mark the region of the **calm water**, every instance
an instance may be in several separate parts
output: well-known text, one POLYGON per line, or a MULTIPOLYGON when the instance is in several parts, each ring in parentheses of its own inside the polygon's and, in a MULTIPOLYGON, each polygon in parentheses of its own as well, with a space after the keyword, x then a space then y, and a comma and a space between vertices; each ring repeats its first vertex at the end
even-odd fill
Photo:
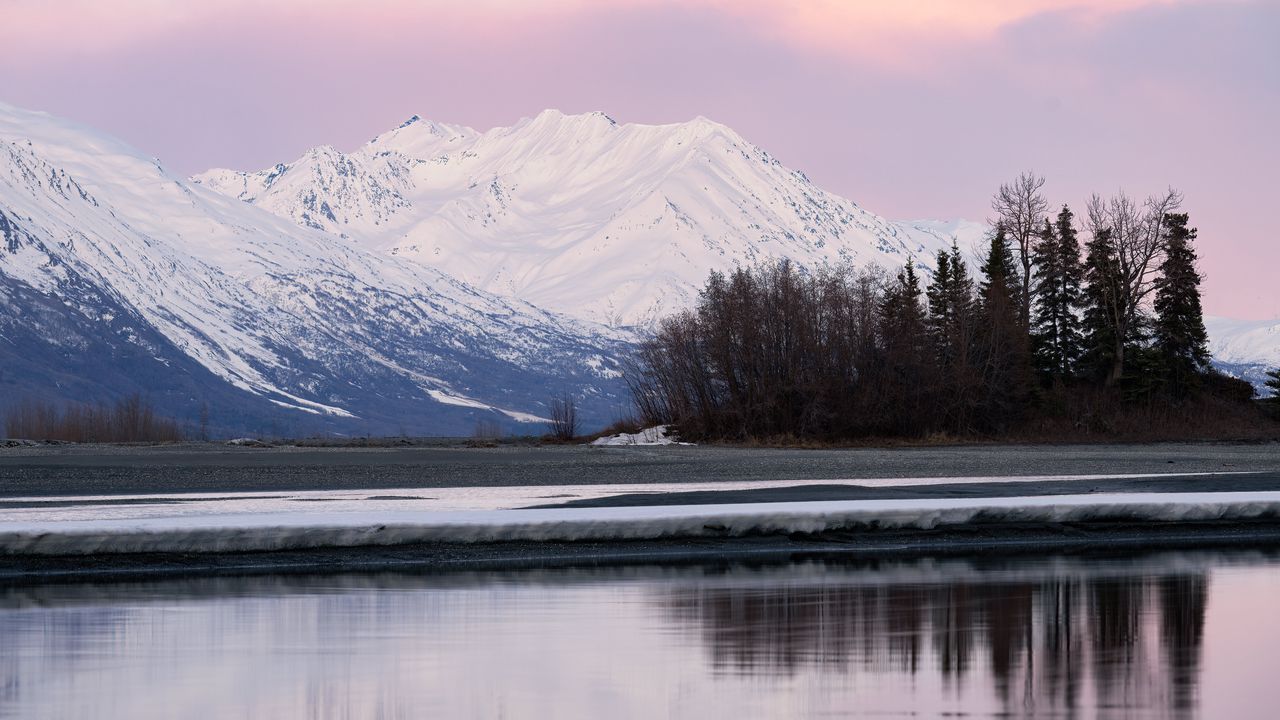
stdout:
POLYGON ((0 718, 687 718, 969 716, 1274 718, 1280 653, 1280 558, 1270 553, 1167 553, 1139 558, 900 562, 869 565, 810 563, 766 567, 658 568, 433 575, 379 575, 186 580, 149 583, 0 588, 0 718))

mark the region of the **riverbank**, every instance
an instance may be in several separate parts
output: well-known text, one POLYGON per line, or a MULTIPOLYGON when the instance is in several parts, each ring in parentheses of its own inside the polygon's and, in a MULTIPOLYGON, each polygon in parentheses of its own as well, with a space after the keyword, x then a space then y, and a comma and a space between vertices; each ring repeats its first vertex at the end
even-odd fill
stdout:
MULTIPOLYGON (((206 497, 181 505, 162 498, 134 498, 125 503, 13 501, 0 514, 0 581, 16 582, 52 576, 119 576, 241 572, 306 572, 388 568, 447 569, 683 562, 713 559, 784 560, 817 554, 857 558, 1149 548, 1280 546, 1280 491, 1225 492, 1221 491, 1015 495, 966 497, 929 494, 928 489, 966 484, 942 483, 921 487, 918 498, 901 499, 695 504, 634 503, 618 506, 467 510, 434 510, 431 497, 376 496, 313 509, 287 505, 296 498, 273 496, 244 498, 206 497)), ((1034 486, 1040 480, 1029 478, 1002 484, 1034 486)), ((1160 487, 1161 478, 1126 478, 1160 487)), ((1076 479, 1066 483, 1107 483, 1107 479, 1076 479)))
POLYGON ((0 586, 19 586, 32 583, 130 580, 150 578, 203 576, 316 575, 390 571, 405 572, 437 572, 684 565, 727 562, 769 564, 813 560, 869 561, 947 557, 986 558, 1213 549, 1280 551, 1280 522, 1267 520, 1229 523, 1141 524, 1117 523, 1022 524, 976 530, 945 529, 853 535, 839 533, 635 541, 570 542, 439 543, 349 548, 321 548, 263 553, 147 553, 122 555, 0 557, 0 586))
POLYGON ((831 449, 816 450, 687 446, 641 447, 539 446, 466 447, 462 442, 442 440, 429 447, 369 448, 230 447, 213 443, 192 443, 146 447, 130 446, 64 445, 0 450, 0 497, 78 495, 122 495, 152 493, 257 492, 460 487, 638 484, 680 484, 700 482, 1057 475, 1102 475, 1244 471, 1280 471, 1280 443, 1203 443, 1059 445, 982 445, 935 447, 831 449))
POLYGON ((1280 446, 1272 444, 1197 444, 967 447, 833 450, 789 450, 683 446, 598 448, 575 446, 474 448, 443 443, 430 447, 379 449, 251 448, 198 444, 147 447, 65 446, 0 453, 0 583, 20 583, 50 577, 458 569, 694 562, 721 559, 776 561, 817 555, 857 558, 1108 550, 1112 548, 1280 546, 1280 446))

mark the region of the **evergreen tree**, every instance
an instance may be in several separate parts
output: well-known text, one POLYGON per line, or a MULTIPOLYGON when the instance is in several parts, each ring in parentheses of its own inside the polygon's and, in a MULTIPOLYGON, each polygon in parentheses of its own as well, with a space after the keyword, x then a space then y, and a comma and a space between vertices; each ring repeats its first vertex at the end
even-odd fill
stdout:
POLYGON ((1175 396, 1183 395, 1196 384, 1202 371, 1208 367, 1207 333, 1204 325, 1199 286, 1201 278, 1196 268, 1197 257, 1193 245, 1197 233, 1196 229, 1187 227, 1188 215, 1184 213, 1169 213, 1165 218, 1163 238, 1165 254, 1155 300, 1154 346, 1161 365, 1163 378, 1175 396))
POLYGON ((933 279, 926 291, 929 311, 929 328, 938 350, 938 361, 945 366, 961 360, 964 356, 969 337, 969 330, 973 301, 973 285, 968 275, 968 269, 954 240, 950 251, 939 251, 937 257, 937 268, 933 279))
POLYGON ((1017 273, 1007 234, 1003 227, 997 227, 996 231, 991 235, 989 249, 982 268, 984 279, 980 286, 985 315, 990 319, 993 313, 1003 313, 1006 302, 1016 308, 1021 306, 1016 278, 1017 273))
POLYGON ((890 402, 896 405, 894 416, 901 423, 896 431, 906 433, 917 432, 929 423, 929 395, 932 390, 933 370, 936 366, 931 360, 929 327, 921 300, 922 293, 913 262, 910 260, 886 290, 881 308, 881 334, 888 377, 884 389, 890 402))
POLYGON ((1266 374, 1265 386, 1271 391, 1270 401, 1274 403, 1280 403, 1280 368, 1269 370, 1266 374))
POLYGON ((968 272, 967 266, 954 239, 953 239, 951 251, 951 260, 950 264, 952 277, 951 287, 952 297, 950 304, 954 314, 959 318, 972 310, 974 286, 968 272))
POLYGON ((1035 302, 1032 330, 1034 357, 1037 369, 1047 377, 1064 379, 1074 374, 1083 351, 1079 312, 1082 302, 1081 284, 1083 275, 1079 245, 1072 212, 1064 205, 1053 225, 1046 219, 1033 250, 1033 257, 1036 263, 1035 302))
POLYGON ((1061 378, 1069 373, 1069 363, 1064 358, 1062 335, 1064 315, 1064 303, 1062 297, 1062 276, 1057 233, 1047 217, 1032 248, 1032 257, 1035 267, 1032 289, 1033 297, 1031 332, 1033 359, 1036 368, 1045 378, 1061 378))
POLYGON ((909 261, 893 283, 886 289, 882 306, 883 332, 886 348, 914 358, 922 352, 928 333, 928 326, 921 303, 921 290, 918 276, 915 271, 913 261, 909 261))
POLYGON ((973 426, 973 416, 981 395, 981 374, 974 362, 975 329, 974 304, 974 285, 965 262, 955 241, 953 240, 948 263, 950 277, 946 290, 945 306, 948 313, 944 344, 945 354, 941 368, 941 409, 948 427, 959 433, 970 432, 973 426))
POLYGON ((1073 213, 1065 204, 1056 219, 1056 229, 1058 240, 1058 260, 1061 271, 1060 283, 1061 323, 1060 329, 1061 351, 1065 373, 1070 374, 1074 371, 1083 353, 1083 341, 1080 314, 1083 302, 1083 285, 1084 270, 1081 262, 1080 247, 1073 213))
POLYGON ((939 249, 936 260, 936 268, 932 281, 926 290, 929 315, 929 328, 938 349, 939 359, 945 363, 948 355, 947 342, 947 335, 951 323, 952 311, 950 304, 952 291, 951 284, 951 270, 950 253, 939 249))
POLYGON ((1007 297, 1019 310, 1020 316, 1023 303, 1020 277, 1007 232, 1003 227, 998 226, 995 232, 991 235, 989 248, 981 269, 985 278, 980 287, 980 293, 985 301, 992 299, 992 293, 1001 298, 1007 297))
POLYGON ((1118 263, 1113 234, 1110 229, 1099 229, 1087 243, 1087 254, 1084 267, 1085 286, 1083 295, 1082 340, 1082 351, 1081 366, 1086 373, 1100 383, 1105 382, 1115 360, 1116 336, 1116 318, 1119 289, 1115 286, 1116 268, 1118 263))
POLYGON ((999 225, 991 237, 990 248, 982 268, 984 279, 980 287, 980 311, 978 360, 985 392, 986 420, 993 428, 1003 427, 1023 409, 1029 384, 1030 366, 1029 337, 1021 319, 1020 281, 1006 231, 999 225))

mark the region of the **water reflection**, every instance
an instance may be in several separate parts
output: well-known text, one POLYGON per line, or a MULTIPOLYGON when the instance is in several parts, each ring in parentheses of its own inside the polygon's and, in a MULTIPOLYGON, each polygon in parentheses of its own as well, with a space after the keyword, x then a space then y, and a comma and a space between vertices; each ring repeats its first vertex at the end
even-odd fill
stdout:
POLYGON ((1230 663, 1242 656, 1266 668, 1280 637, 1267 618, 1236 617, 1231 609, 1263 589, 1280 587, 1280 567, 1270 554, 1176 554, 1130 558, 1067 558, 997 562, 931 561, 858 565, 813 562, 771 567, 638 568, 431 575, 398 574, 309 577, 211 578, 149 583, 67 584, 0 589, 0 718, 290 717, 845 717, 889 714, 1070 717, 1244 717, 1271 704, 1273 689, 1235 681, 1230 663), (1217 637, 1219 673, 1208 672, 1207 647, 1217 637), (1232 627, 1253 623, 1251 646, 1232 627))
POLYGON ((674 620, 700 631, 713 668, 721 672, 792 676, 809 665, 834 673, 865 671, 880 674, 934 672, 948 683, 963 683, 975 672, 991 685, 1005 712, 1074 716, 1080 707, 1143 711, 1160 716, 1186 716, 1195 708, 1209 592, 1209 569, 1181 570, 1175 574, 1145 574, 1160 569, 1141 567, 1133 574, 1092 577, 1086 574, 1007 580, 977 572, 967 577, 912 578, 869 584, 778 584, 672 587, 663 600, 674 620))

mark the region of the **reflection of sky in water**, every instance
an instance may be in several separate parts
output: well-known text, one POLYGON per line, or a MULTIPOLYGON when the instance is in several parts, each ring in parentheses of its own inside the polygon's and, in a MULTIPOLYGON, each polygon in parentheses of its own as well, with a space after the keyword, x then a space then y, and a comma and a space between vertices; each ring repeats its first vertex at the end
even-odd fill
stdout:
POLYGON ((45 718, 302 717, 308 718, 531 717, 577 718, 878 716, 909 711, 928 717, 947 711, 1089 717, 1268 717, 1280 627, 1269 621, 1280 586, 1280 563, 1264 555, 1175 553, 1138 560, 923 561, 856 566, 807 564, 751 569, 629 569, 471 574, 196 579, 152 583, 11 588, 0 593, 0 717, 45 718))

